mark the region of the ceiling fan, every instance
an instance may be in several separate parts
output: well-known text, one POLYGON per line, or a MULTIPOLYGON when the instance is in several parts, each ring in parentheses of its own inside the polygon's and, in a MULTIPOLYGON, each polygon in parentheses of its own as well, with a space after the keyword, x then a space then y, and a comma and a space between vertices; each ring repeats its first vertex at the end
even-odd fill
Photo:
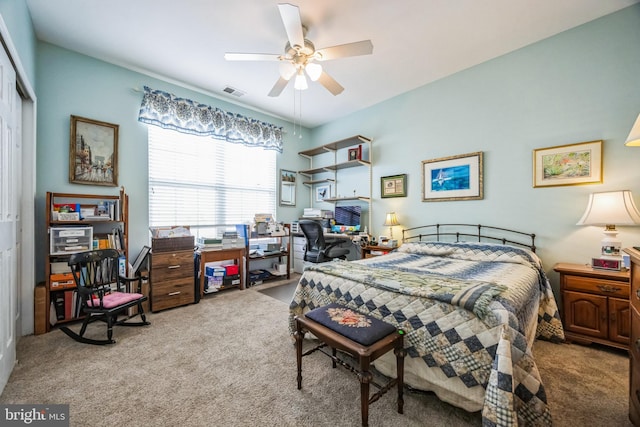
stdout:
POLYGON ((339 83, 323 70, 318 62, 353 56, 367 55, 372 53, 373 47, 371 40, 367 40, 328 47, 316 50, 314 44, 305 38, 306 29, 302 24, 298 6, 286 3, 278 4, 279 11, 284 25, 288 40, 284 54, 227 53, 224 56, 226 60, 245 61, 280 61, 280 76, 268 95, 272 97, 278 97, 295 74, 294 88, 298 90, 308 89, 305 73, 312 81, 317 81, 334 95, 340 94, 344 89, 339 83))

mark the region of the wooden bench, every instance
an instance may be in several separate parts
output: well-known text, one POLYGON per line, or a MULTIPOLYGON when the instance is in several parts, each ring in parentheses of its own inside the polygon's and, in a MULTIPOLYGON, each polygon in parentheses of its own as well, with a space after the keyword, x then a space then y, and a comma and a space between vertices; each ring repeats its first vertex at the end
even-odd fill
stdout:
POLYGON ((368 426, 368 413, 369 405, 377 400, 395 385, 397 389, 397 403, 398 413, 403 414, 403 390, 404 358, 406 353, 403 347, 403 331, 391 325, 380 320, 332 302, 332 304, 314 309, 303 315, 295 317, 296 326, 295 339, 297 362, 297 387, 300 391, 302 384, 302 357, 309 355, 318 350, 332 359, 332 367, 336 369, 336 364, 343 366, 357 375, 361 384, 361 408, 362 426, 368 426), (370 371, 371 362, 393 349, 396 356, 397 368, 397 378, 391 379, 386 384, 381 386, 372 381, 373 377, 370 371), (303 353, 303 341, 306 331, 312 333, 322 343, 303 353), (358 361, 359 370, 337 357, 337 349, 349 354, 358 361), (376 386, 379 390, 369 397, 370 384, 376 386), (321 349, 327 346, 331 348, 331 354, 321 349))

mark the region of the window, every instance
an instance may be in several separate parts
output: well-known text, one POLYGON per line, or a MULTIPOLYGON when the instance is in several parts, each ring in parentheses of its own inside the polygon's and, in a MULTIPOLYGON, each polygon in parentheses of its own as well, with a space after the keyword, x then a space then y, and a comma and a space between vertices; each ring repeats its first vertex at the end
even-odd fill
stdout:
POLYGON ((266 213, 275 214, 277 181, 276 152, 201 136, 191 135, 148 125, 149 161, 149 226, 189 225, 195 237, 214 237, 219 234, 215 225, 248 223, 252 222, 256 213, 266 213))

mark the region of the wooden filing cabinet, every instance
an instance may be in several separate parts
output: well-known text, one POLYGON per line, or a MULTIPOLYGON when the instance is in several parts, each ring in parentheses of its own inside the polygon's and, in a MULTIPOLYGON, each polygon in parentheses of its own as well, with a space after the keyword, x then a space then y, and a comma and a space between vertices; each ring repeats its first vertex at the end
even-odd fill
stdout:
POLYGON ((151 258, 150 293, 151 311, 155 312, 166 309, 193 303, 195 302, 194 254, 193 249, 175 251, 152 253, 151 258))
POLYGON ((560 286, 562 301, 562 320, 567 340, 585 344, 597 343, 625 350, 629 348, 631 321, 629 302, 630 287, 628 271, 614 271, 594 269, 587 265, 559 263, 553 269, 560 273, 560 286))
POLYGON ((631 292, 630 295, 631 317, 631 336, 629 348, 630 357, 629 382, 629 418, 634 425, 640 426, 640 293, 640 251, 632 248, 624 249, 624 252, 629 253, 631 262, 630 269, 631 292))

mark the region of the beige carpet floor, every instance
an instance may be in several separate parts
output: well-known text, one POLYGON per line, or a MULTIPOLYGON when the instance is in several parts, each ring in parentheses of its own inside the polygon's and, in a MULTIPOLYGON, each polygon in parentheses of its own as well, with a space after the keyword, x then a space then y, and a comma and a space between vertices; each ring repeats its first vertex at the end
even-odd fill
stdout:
MULTIPOLYGON (((287 325, 287 304, 260 291, 274 285, 264 284, 244 291, 230 290, 206 296, 200 303, 149 315, 151 326, 140 328, 116 328, 116 345, 99 347, 76 343, 57 329, 45 335, 22 337, 17 348, 18 362, 0 398, 0 403, 69 403, 71 426, 356 426, 360 424, 358 380, 344 369, 331 370, 329 358, 317 353, 303 360, 303 390, 296 390, 295 356, 287 325)), ((556 426, 628 426, 628 358, 626 353, 603 348, 538 341, 534 350, 556 426)), ((432 394, 406 391, 404 416, 396 413, 393 393, 384 396, 370 407, 370 426, 481 426, 479 413, 469 413, 440 401, 432 394)), ((104 332, 104 325, 93 324, 90 329, 100 337, 104 332)))

